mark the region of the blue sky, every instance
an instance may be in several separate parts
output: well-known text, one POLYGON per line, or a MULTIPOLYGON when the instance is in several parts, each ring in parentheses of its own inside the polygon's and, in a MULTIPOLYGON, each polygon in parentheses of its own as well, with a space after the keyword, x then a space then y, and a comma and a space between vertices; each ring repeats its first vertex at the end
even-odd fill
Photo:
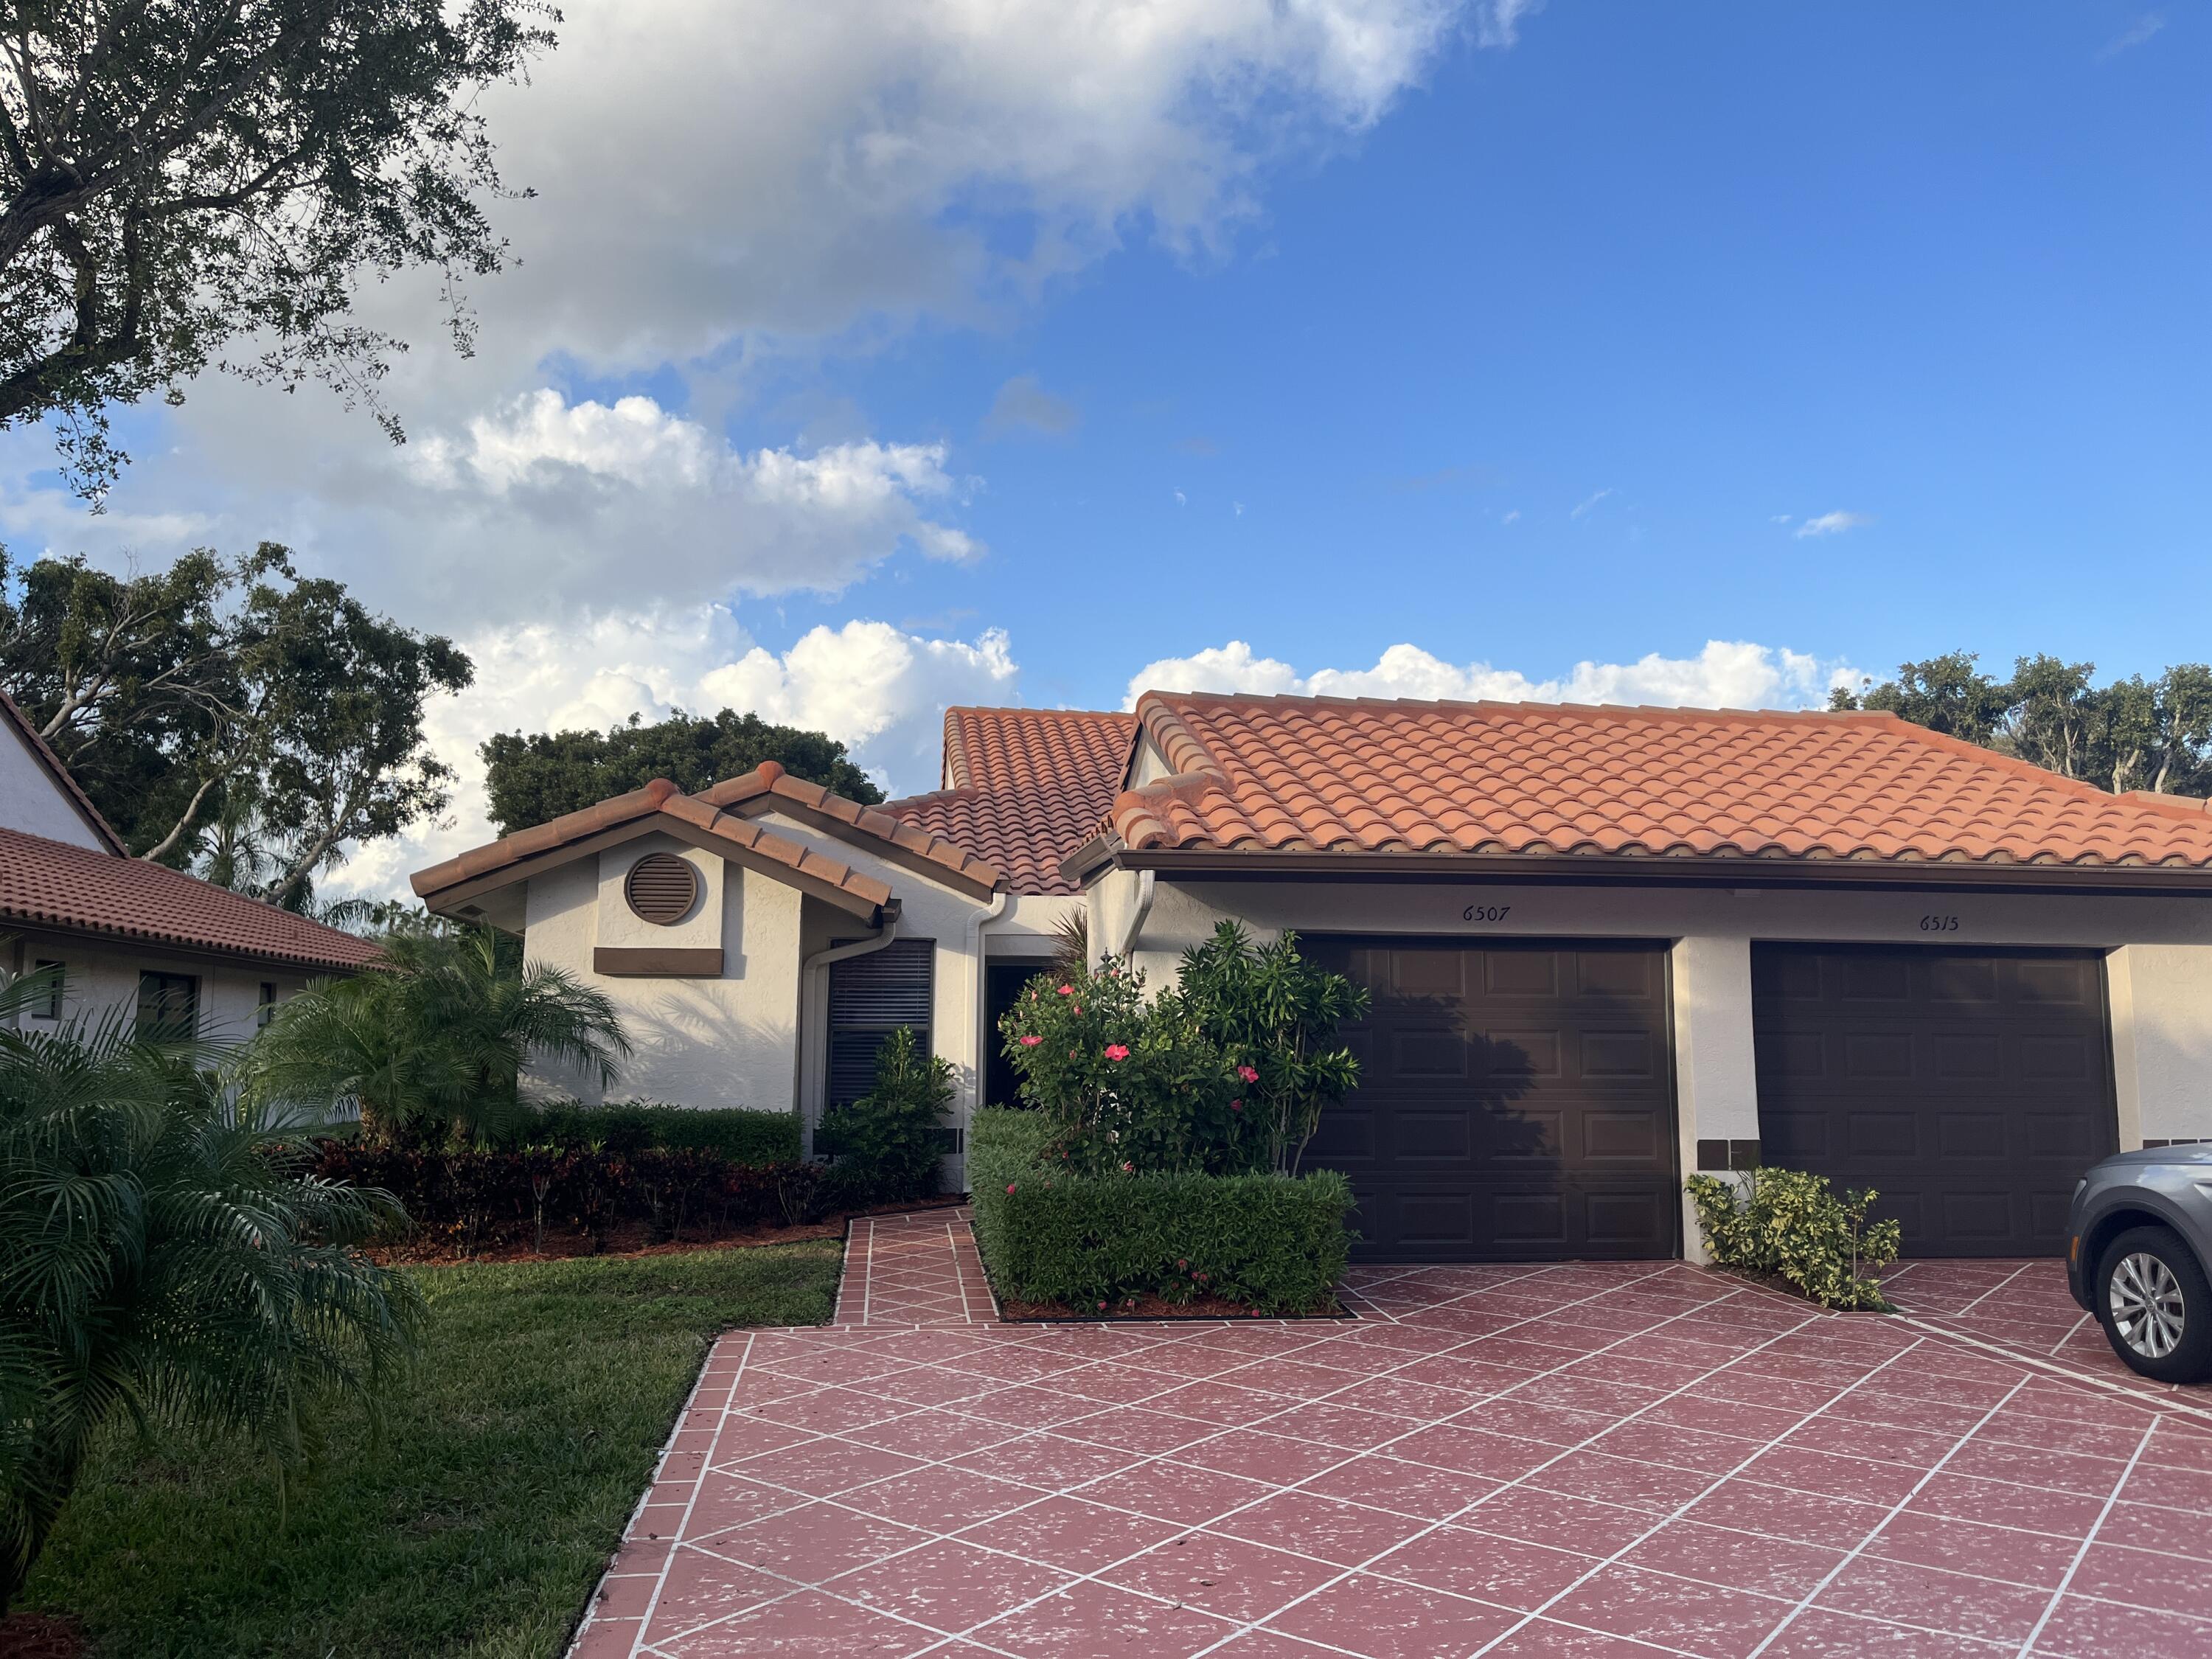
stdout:
POLYGON ((1190 261, 1139 243, 1057 289, 1025 324, 998 334, 931 329, 833 377, 841 392, 899 429, 944 432, 989 478, 965 521, 994 551, 974 569, 902 566, 902 605, 917 617, 969 610, 1053 648, 1052 696, 1081 702, 1117 696, 1132 664, 1239 637, 1300 665, 1364 663, 1401 638, 1442 655, 1553 672, 1579 659, 1692 653, 1709 637, 1767 641, 1875 667, 1963 644, 1992 659, 2046 648, 2130 671, 2205 655, 2207 370, 2212 364, 2208 20, 2184 15, 2135 48, 2100 55, 2140 14, 2083 6, 1892 9, 1556 5, 1529 22, 1510 54, 1459 48, 1363 141, 1284 173, 1225 257, 1190 261), (995 388, 1025 374, 1081 414, 1071 433, 985 433, 995 388), (1841 534, 1799 538, 1805 519, 1842 510, 1872 520, 1841 534))
MULTIPOLYGON (((1993 666, 2045 649, 2128 673, 2208 656, 2206 524, 2212 16, 2105 3, 1943 7, 1601 5, 1584 0, 1194 0, 1158 14, 945 0, 899 10, 769 0, 706 21, 672 3, 658 32, 608 0, 584 0, 534 86, 492 104, 510 175, 541 193, 506 210, 526 267, 477 288, 486 349, 462 365, 422 333, 392 392, 414 440, 400 455, 327 398, 204 383, 183 410, 127 420, 140 461, 98 522, 62 498, 22 435, 0 459, 0 533, 11 544, 157 562, 191 543, 284 538, 404 620, 457 632, 484 665, 483 692, 441 729, 459 751, 489 732, 735 701, 844 736, 897 788, 927 787, 939 710, 952 699, 1118 706, 1147 664, 1182 683, 1412 692, 1577 691, 1673 700, 1817 701, 1831 676, 1964 646, 1993 666)), ((362 871, 368 885, 481 828, 466 792, 452 825, 362 871)), ((404 331, 422 294, 371 296, 404 331)))

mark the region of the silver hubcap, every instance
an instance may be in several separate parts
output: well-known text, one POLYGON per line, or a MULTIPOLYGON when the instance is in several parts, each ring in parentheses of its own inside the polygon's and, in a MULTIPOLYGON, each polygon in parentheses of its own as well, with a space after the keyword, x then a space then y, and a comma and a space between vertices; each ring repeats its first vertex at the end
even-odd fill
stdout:
POLYGON ((2185 1329, 2185 1310, 2181 1288, 2166 1263, 2152 1254, 2138 1253, 2124 1257, 2113 1271, 2109 1289, 2109 1305, 2114 1329, 2133 1351, 2148 1358, 2162 1358, 2171 1354, 2180 1342, 2185 1329))

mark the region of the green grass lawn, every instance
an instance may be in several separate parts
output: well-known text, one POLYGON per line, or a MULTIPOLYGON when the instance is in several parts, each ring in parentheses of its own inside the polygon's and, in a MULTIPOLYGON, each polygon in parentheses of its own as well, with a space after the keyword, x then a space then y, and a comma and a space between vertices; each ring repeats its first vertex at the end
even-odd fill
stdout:
POLYGON ((556 1656, 620 1534, 714 1334, 732 1326, 821 1323, 831 1317, 841 1246, 823 1242, 651 1257, 414 1269, 433 1312, 417 1371, 393 1393, 380 1443, 356 1412, 333 1419, 320 1467, 291 1488, 285 1513, 267 1466, 234 1451, 143 1446, 122 1434, 102 1449, 32 1579, 21 1606, 81 1617, 101 1655, 133 1659, 330 1659, 556 1656))

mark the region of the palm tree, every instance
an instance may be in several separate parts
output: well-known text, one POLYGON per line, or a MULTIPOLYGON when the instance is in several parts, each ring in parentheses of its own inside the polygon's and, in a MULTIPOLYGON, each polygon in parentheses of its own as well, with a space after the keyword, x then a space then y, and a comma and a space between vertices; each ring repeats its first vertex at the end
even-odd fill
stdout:
POLYGON ((369 1262, 356 1247, 380 1225, 403 1218, 390 1196, 324 1182, 306 1172, 300 1151, 228 1097, 208 1050, 139 1041, 123 1015, 21 1030, 16 1015, 47 993, 40 975, 0 984, 0 1616, 21 1587, 73 1490, 93 1438, 118 1416, 162 1421, 189 1432, 242 1434, 272 1454, 281 1471, 297 1467, 313 1411, 336 1395, 375 1403, 384 1382, 411 1349, 422 1304, 404 1277, 369 1262))
POLYGON ((365 1133, 386 1139, 428 1130, 467 1141, 498 1138, 521 1114, 520 1073, 533 1060, 613 1082, 629 1047, 611 1000, 562 969, 522 960, 519 943, 486 927, 455 930, 405 927, 385 935, 383 963, 353 979, 319 981, 283 1006, 246 1054, 249 1088, 264 1103, 351 1105, 358 1109, 365 1133))

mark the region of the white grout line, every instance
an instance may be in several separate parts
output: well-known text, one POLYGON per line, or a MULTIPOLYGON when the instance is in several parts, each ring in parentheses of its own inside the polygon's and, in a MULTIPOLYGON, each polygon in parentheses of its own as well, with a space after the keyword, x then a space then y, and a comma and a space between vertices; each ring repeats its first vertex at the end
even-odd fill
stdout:
POLYGON ((2030 1654, 2055 1613, 2126 1485, 2148 1447, 2160 1419, 2154 1417, 2143 1433, 2126 1466, 2105 1500, 2097 1517, 2073 1557, 2036 1623, 2017 1652, 2024 1658, 2030 1654))
POLYGON ((1962 1317, 1971 1313, 1984 1301, 2033 1268, 2041 1265, 2039 1261, 2026 1261, 2013 1272, 1966 1304, 1946 1316, 1962 1317))
POLYGON ((2081 1329, 2082 1326, 2094 1321, 2095 1314, 2084 1312, 2048 1352, 2049 1356, 2056 1357, 2081 1329))
POLYGON ((2065 1381, 2105 1391, 2136 1402, 2142 1409, 2182 1414, 2212 1425, 2212 1410, 2187 1403, 2168 1392, 2154 1393, 1983 1338, 1956 1331, 1935 1322, 1902 1313, 1892 1316, 1903 1324, 2052 1375, 2065 1381))
MULTIPOLYGON (((1214 1431, 1188 1444, 1162 1452, 1147 1454, 1122 1467, 1052 1491, 1040 1490, 1036 1498, 1006 1513, 1019 1514, 1022 1509, 1030 1508, 1054 1496, 1076 1496, 1085 1488, 1142 1468, 1171 1462, 1177 1454, 1187 1452, 1194 1446, 1243 1430, 1255 1429, 1261 1425, 1311 1404, 1326 1401, 1336 1395, 1344 1393, 1374 1380, 1378 1380, 1428 1359, 1455 1352, 1524 1325, 1536 1323, 1542 1320, 1554 1317, 1568 1309, 1601 1299, 1605 1297, 1668 1275, 1663 1267, 1653 1272, 1626 1279, 1568 1302, 1510 1322, 1499 1331, 1468 1337, 1451 1344, 1443 1350, 1413 1352, 1397 1364, 1382 1371, 1347 1373, 1347 1381, 1339 1387, 1311 1399, 1299 1399, 1277 1412, 1248 1424, 1237 1425, 1202 1425, 1210 1428, 1214 1431)), ((1258 1496, 1203 1522, 1193 1523, 1183 1528, 1184 1532, 1196 1531, 1200 1526, 1207 1525, 1269 1500, 1285 1492, 1295 1491, 1306 1483, 1382 1449, 1401 1440, 1449 1420, 1506 1394, 1567 1369, 1591 1357, 1593 1353, 1601 1352, 1680 1319, 1705 1311, 1720 1302, 1731 1299, 1733 1293, 1725 1293, 1710 1302, 1704 1302, 1660 1320, 1639 1331, 1626 1333, 1613 1341, 1589 1352, 1576 1352, 1549 1370, 1537 1373, 1510 1386, 1507 1389, 1471 1399, 1465 1407, 1458 1407, 1443 1419, 1422 1420, 1407 1419, 1411 1425, 1401 1434, 1374 1448, 1360 1449, 1331 1449, 1343 1453, 1335 1464, 1317 1470, 1297 1481, 1278 1486, 1269 1486, 1258 1496)), ((1146 1553, 1152 1546, 1147 1545, 1145 1550, 1133 1551, 1130 1555, 1109 1563, 1087 1573, 1075 1575, 1068 1583, 1058 1586, 1053 1590, 1008 1608, 1001 1609, 970 1629, 981 1629, 986 1625, 1011 1617, 1025 1611, 1054 1595, 1061 1594, 1076 1583, 1097 1581, 1100 1574, 1115 1570, 1136 1556, 1146 1553)), ((1146 1400, 1154 1399, 1197 1382, 1213 1380, 1246 1370, 1254 1365, 1267 1364, 1286 1357, 1277 1355, 1260 1355, 1247 1358, 1208 1378, 1176 1376, 1170 1386, 1127 1405, 1141 1407, 1146 1400)), ((1340 1330, 1315 1332, 1311 1340, 1302 1344, 1300 1348, 1291 1350, 1292 1353, 1322 1345, 1340 1335, 1340 1330)), ((907 1474, 918 1474, 924 1468, 943 1468, 951 1462, 952 1459, 926 1459, 918 1468, 902 1472, 907 1474)), ((896 1559, 896 1554, 910 1553, 912 1549, 926 1547, 928 1544, 950 1534, 935 1534, 928 1535, 908 1550, 898 1552, 884 1559, 896 1559)), ((1048 1432, 1059 1433, 1060 1430, 1044 1431, 1030 1429, 1018 1431, 1008 1436, 1008 1441, 1019 1438, 1027 1433, 1048 1432)), ((1760 1346, 1769 1346, 1802 1328, 1802 1324, 1787 1331, 1778 1334, 1760 1346)), ((849 1444, 862 1445, 866 1443, 846 1441, 841 1432, 818 1437, 822 1438, 839 1440, 849 1444)), ((679 1636, 693 1634, 698 1630, 708 1627, 703 1625, 673 1633, 679 1636)), ((964 1632, 948 1634, 943 1638, 946 1641, 962 1639, 968 1634, 964 1632)), ((732 1613, 708 1622, 711 1624, 719 1624, 740 1614, 732 1613)), ((1149 1519, 1157 1519, 1170 1526, 1182 1525, 1164 1517, 1146 1516, 1149 1519)), ((836 1495, 824 1498, 814 1498, 811 1500, 836 1503, 836 1495)), ((968 1415, 957 1410, 957 1407, 941 1408, 952 1410, 956 1415, 968 1415)), ((1431 1525, 1413 1536, 1425 1535, 1425 1532, 1435 1528, 1431 1525)), ((1731 1356, 1730 1364, 1743 1356, 1739 1354, 1731 1356)), ((916 1413, 900 1413, 887 1420, 896 1420, 898 1416, 916 1413)), ((1034 1381, 1016 1386, 1036 1386, 1034 1381)), ((1694 1382, 1682 1385, 1685 1389, 1694 1385, 1694 1382)), ((852 1508, 849 1504, 839 1504, 838 1508, 852 1508)), ((777 1483, 763 1481, 759 1484, 774 1486, 777 1483)), ((972 1452, 962 1452, 961 1456, 973 1455, 972 1452)), ((1071 1436, 1066 1437, 1080 1440, 1080 1437, 1071 1436)), ((744 1479, 757 1479, 750 1476, 739 1475, 744 1479)), ((925 1407, 917 1410, 937 1409, 925 1407)), ((1086 1498, 1082 1501, 1094 1502, 1097 1500, 1086 1498)), ((1066 1571, 1066 1568, 1059 1568, 1055 1571, 1066 1571)), ((1103 1507, 1116 1508, 1120 1506, 1107 1505, 1103 1507)), ((1132 1591, 1139 1595, 1145 1593, 1132 1591)), ((1725 1366, 1714 1368, 1717 1371, 1725 1366)), ((981 1546, 970 1546, 975 1547, 988 1547, 981 1546)), ((871 1481, 863 1485, 877 1484, 871 1481)), ((993 1425, 994 1428, 1005 1425, 993 1425)), ((895 1475, 886 1479, 900 1478, 895 1475)), ((1480 1294, 1473 1291, 1465 1294, 1480 1294)))
MULTIPOLYGON (((645 1646, 645 1636, 665 1586, 668 1570, 677 1559, 677 1547, 688 1529, 690 1516, 714 1459, 713 1453, 726 1429, 736 1397, 737 1386, 750 1359, 755 1339, 748 1334, 736 1370, 730 1376, 726 1395, 707 1453, 702 1458, 675 1531, 670 1535, 668 1550, 662 1562, 649 1601, 640 1619, 630 1650, 634 1659, 645 1646)), ((720 1342, 710 1347, 701 1373, 702 1383, 720 1342)), ((679 1431, 684 1418, 678 1414, 679 1431)), ((675 1436, 672 1436, 670 1448, 672 1452, 675 1436)), ((655 1468, 655 1485, 660 1469, 655 1468)))
MULTIPOLYGON (((1420 1529, 1400 1540, 1352 1568, 1340 1570, 1335 1576, 1277 1607, 1260 1620, 1240 1622, 1240 1628, 1233 1636, 1241 1637, 1257 1629, 1261 1624, 1270 1622, 1285 1612, 1351 1578, 1375 1562, 1446 1527, 1456 1524, 1462 1518, 1497 1497, 1500 1492, 1515 1489, 1537 1474, 1571 1456, 1592 1447, 1607 1434, 1642 1415, 1645 1412, 1688 1393, 1691 1389, 1748 1357, 1799 1334, 1814 1322, 1808 1318, 1784 1330, 1778 1332, 1746 1352, 1731 1355, 1729 1359, 1672 1389, 1661 1394, 1659 1397, 1610 1423, 1607 1426, 1573 1445, 1564 1448, 1531 1469, 1510 1480, 1498 1483, 1492 1490, 1447 1516, 1432 1521, 1420 1529)), ((1641 1332, 1627 1334, 1595 1352, 1603 1352, 1610 1348, 1696 1312, 1705 1311, 1705 1304, 1698 1309, 1687 1310, 1641 1332)), ((1501 1398, 1521 1387, 1527 1386, 1525 1382, 1514 1385, 1491 1398, 1501 1398)), ((1209 1653, 1217 1650, 1222 1644, 1217 1643, 1200 1653, 1209 1653)), ((1305 1483, 1302 1480, 1283 1489, 1294 1490, 1305 1483)), ((1410 1437, 1411 1433, 1422 1431, 1418 1429, 1400 1438, 1410 1437)), ((1316 1477, 1310 1476, 1304 1479, 1309 1480, 1316 1477)), ((1455 1412, 1453 1416, 1464 1414, 1455 1412)), ((1449 1422, 1449 1418, 1439 1421, 1449 1422)))
POLYGON ((1964 1435, 1958 1437, 1945 1453, 1854 1547, 1803 1595, 1788 1614, 1765 1635, 1745 1659, 1758 1659, 1791 1624, 1850 1566, 1888 1526, 1989 1421, 1992 1420, 2031 1380, 2024 1376, 1964 1435))
POLYGON ((1627 1543, 1526 1614, 1521 1620, 1477 1650, 1477 1655, 1486 1654, 1528 1624, 1534 1622, 1609 1566, 1614 1565, 1707 1498, 1741 1475, 1755 1462, 1850 1394, 1916 1351, 1922 1344, 1918 1340, 1890 1357, 1793 1423, 1789 1428, 1759 1445, 1726 1472, 1712 1478, 1705 1486, 1627 1543))

